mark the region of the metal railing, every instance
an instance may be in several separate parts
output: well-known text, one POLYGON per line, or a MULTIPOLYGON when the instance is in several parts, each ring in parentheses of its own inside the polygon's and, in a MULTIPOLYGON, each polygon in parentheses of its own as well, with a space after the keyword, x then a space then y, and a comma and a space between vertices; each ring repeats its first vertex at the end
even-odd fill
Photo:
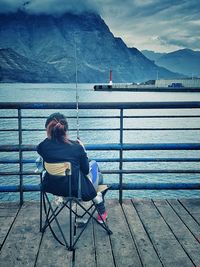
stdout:
MULTIPOLYGON (((119 133, 119 143, 91 144, 86 145, 86 150, 99 151, 119 151, 119 157, 97 158, 95 159, 100 162, 119 162, 118 169, 101 171, 106 174, 117 174, 120 181, 110 184, 110 190, 119 190, 119 200, 122 204, 123 194, 123 190, 137 190, 142 189, 157 190, 200 189, 200 183, 128 183, 124 182, 124 174, 138 174, 167 173, 189 174, 200 173, 200 169, 192 169, 194 170, 183 169, 179 170, 175 169, 165 170, 167 169, 124 169, 124 162, 200 162, 200 158, 196 157, 184 158, 142 158, 124 157, 124 151, 151 150, 200 150, 200 143, 146 143, 142 144, 128 143, 124 143, 124 132, 129 131, 163 131, 167 130, 171 131, 178 130, 183 131, 196 130, 200 130, 200 127, 186 127, 176 128, 172 127, 168 128, 163 127, 155 128, 140 128, 128 127, 124 127, 124 119, 136 119, 143 118, 148 119, 183 118, 200 118, 200 115, 140 115, 136 116, 123 114, 125 110, 146 109, 200 109, 200 102, 137 102, 133 103, 80 103, 79 108, 84 110, 118 110, 118 115, 94 115, 80 116, 80 120, 85 118, 90 119, 119 119, 119 127, 111 128, 84 128, 79 131, 114 131, 119 133)), ((24 200, 24 192, 40 191, 40 184, 31 184, 25 185, 23 181, 25 176, 38 175, 35 173, 22 170, 25 163, 33 163, 35 159, 23 159, 23 153, 27 151, 36 151, 36 145, 31 145, 23 144, 23 132, 32 132, 44 131, 44 129, 38 129, 24 128, 22 123, 24 119, 45 119, 47 116, 22 115, 22 110, 45 110, 76 109, 76 103, 0 103, 1 110, 17 110, 16 116, 0 115, 0 121, 4 119, 8 120, 13 119, 17 119, 17 128, 1 128, 0 133, 7 132, 17 132, 18 136, 18 143, 9 145, 5 143, 0 145, 0 152, 6 153, 9 152, 18 152, 18 159, 0 159, 0 164, 19 164, 19 170, 14 172, 10 171, 1 171, 0 176, 10 176, 15 175, 19 176, 19 185, 0 185, 0 192, 20 192, 20 205, 24 200)), ((67 118, 75 118, 73 115, 67 118)), ((76 131, 76 129, 71 129, 71 131, 76 131)))

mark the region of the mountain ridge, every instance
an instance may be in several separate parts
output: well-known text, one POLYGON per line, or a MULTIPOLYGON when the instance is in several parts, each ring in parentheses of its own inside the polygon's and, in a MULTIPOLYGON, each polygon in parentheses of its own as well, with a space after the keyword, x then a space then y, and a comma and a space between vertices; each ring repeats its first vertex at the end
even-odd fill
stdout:
POLYGON ((14 14, 1 14, 0 27, 0 47, 5 48, 11 48, 17 53, 31 60, 43 62, 54 67, 62 77, 67 77, 65 79, 70 82, 75 82, 75 63, 77 60, 78 82, 107 82, 109 70, 112 69, 114 82, 138 82, 156 78, 157 71, 162 78, 172 78, 180 75, 157 66, 150 60, 145 57, 137 48, 128 48, 121 38, 114 37, 114 36, 102 18, 98 14, 85 12, 86 13, 78 14, 65 13, 64 15, 57 17, 50 15, 30 15, 21 11, 14 14), (76 50, 77 59, 75 57, 75 46, 76 50))
POLYGON ((195 51, 191 49, 185 48, 181 49, 167 53, 157 53, 153 51, 146 50, 142 51, 146 57, 150 57, 148 58, 152 60, 159 66, 161 66, 166 68, 174 72, 183 73, 183 74, 191 77, 192 76, 200 76, 200 72, 199 68, 200 62, 200 51, 195 51))
POLYGON ((0 81, 3 82, 68 82, 66 81, 68 80, 61 76, 61 74, 52 66, 46 63, 42 62, 35 61, 27 58, 17 53, 13 50, 10 48, 0 48, 0 81))

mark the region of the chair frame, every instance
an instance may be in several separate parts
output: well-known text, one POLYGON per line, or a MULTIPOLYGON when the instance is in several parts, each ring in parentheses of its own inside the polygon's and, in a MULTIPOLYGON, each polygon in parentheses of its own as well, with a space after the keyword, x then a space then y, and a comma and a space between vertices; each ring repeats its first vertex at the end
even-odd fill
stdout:
MULTIPOLYGON (((71 193, 72 185, 71 162, 69 166, 65 171, 65 175, 69 177, 69 196, 65 197, 65 200, 58 206, 54 210, 48 196, 49 193, 43 191, 42 186, 40 192, 40 232, 44 233, 48 226, 54 237, 61 245, 65 246, 68 250, 73 251, 75 250, 75 246, 77 242, 80 238, 90 221, 92 219, 98 223, 107 233, 109 235, 113 234, 112 233, 107 224, 103 219, 94 200, 91 200, 92 203, 89 208, 85 208, 81 203, 81 198, 73 197, 71 193), (69 211, 69 243, 66 238, 63 232, 57 217, 64 208, 67 208, 69 211), (87 213, 89 216, 88 220, 84 225, 79 234, 79 235, 74 238, 73 233, 77 232, 76 231, 76 218, 83 218, 87 213), (54 230, 52 229, 51 224, 54 220, 55 221, 64 242, 60 240, 54 230), (97 211, 99 215, 102 220, 102 224, 94 217, 94 213, 97 211), (80 215, 77 212, 77 207, 80 207, 84 214, 80 215), (76 206, 76 211, 74 211, 72 206, 75 202, 76 206), (45 221, 43 225, 43 208, 45 215, 45 221), (74 222, 73 221, 73 214, 75 215, 74 222), (48 202, 48 208, 46 207, 48 202)), ((43 179, 43 171, 40 174, 41 186, 43 179)), ((107 191, 107 189, 102 192, 103 199, 107 191)), ((80 184, 80 179, 79 182, 80 184)))

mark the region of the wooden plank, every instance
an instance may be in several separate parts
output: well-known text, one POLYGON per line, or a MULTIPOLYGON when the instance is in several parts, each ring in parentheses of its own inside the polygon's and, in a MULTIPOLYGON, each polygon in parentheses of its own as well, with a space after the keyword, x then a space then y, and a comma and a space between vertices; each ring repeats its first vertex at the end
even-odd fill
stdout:
POLYGON ((42 267, 44 266, 51 267, 49 266, 56 267, 62 267, 67 266, 71 267, 72 265, 72 252, 69 251, 63 246, 56 241, 49 229, 45 232, 45 233, 43 237, 36 265, 34 266, 38 267, 42 267))
POLYGON ((196 266, 200 263, 200 247, 199 243, 192 234, 186 226, 171 207, 165 200, 160 200, 162 201, 154 201, 154 205, 155 204, 162 215, 165 221, 172 231, 185 251, 196 266))
MULTIPOLYGON (((96 254, 94 242, 93 223, 91 220, 81 236, 76 245, 75 258, 75 260, 74 267, 80 267, 78 266, 85 267, 95 267, 96 265, 96 261, 95 256, 96 254)), ((88 203, 84 203, 84 205, 87 209, 89 207, 90 203, 89 201, 88 203)), ((82 228, 77 228, 77 235, 79 234, 82 228)), ((82 214, 82 210, 83 209, 79 208, 78 209, 79 214, 82 214)), ((88 217, 88 215, 85 216, 88 217)))
POLYGON ((185 267, 194 266, 190 259, 181 246, 170 229, 165 222, 154 205, 151 201, 141 201, 133 200, 133 203, 147 232, 159 256, 161 261, 164 266, 180 266, 185 267))
POLYGON ((0 226, 1 224, 0 231, 0 248, 1 248, 8 234, 16 216, 19 209, 19 205, 17 205, 14 203, 1 203, 0 208, 0 226))
POLYGON ((16 209, 20 207, 19 203, 17 202, 0 202, 0 209, 12 209, 10 208, 16 209))
POLYGON ((142 266, 137 250, 126 221, 121 206, 117 200, 108 200, 107 203, 109 218, 109 224, 113 233, 114 234, 110 236, 112 248, 115 264, 116 267, 129 266, 129 267, 133 266, 137 266, 138 267, 142 266))
POLYGON ((199 225, 200 223, 200 198, 196 198, 194 199, 180 199, 181 204, 183 205, 194 218, 198 223, 199 225))
MULTIPOLYGON (((53 236, 49 228, 47 228, 43 236, 40 247, 36 264, 36 267, 50 266, 55 267, 62 267, 67 266, 71 267, 72 265, 72 252, 68 251, 65 246, 62 246, 53 236)), ((65 207, 57 217, 58 220, 66 237, 67 241, 69 240, 69 215, 68 211, 65 207)), ((51 225, 56 234, 60 239, 62 243, 64 241, 63 240, 59 232, 56 224, 54 220, 51 225)))
POLYGON ((144 266, 162 267, 162 265, 158 256, 146 232, 138 215, 131 201, 132 200, 124 200, 123 203, 123 208, 125 212, 125 215, 127 219, 130 229, 134 239, 141 258, 141 260, 144 266))
MULTIPOLYGON (((94 237, 96 252, 96 257, 97 267, 103 267, 108 266, 106 267, 111 267, 115 266, 114 264, 114 260, 113 258, 111 245, 110 240, 110 238, 107 232, 99 225, 95 222, 94 223, 94 237)), ((109 219, 109 213, 107 222, 109 226, 112 230, 112 223, 109 219)))
POLYGON ((16 202, 13 202, 9 203, 0 203, 0 217, 7 217, 11 216, 11 217, 15 216, 19 209, 20 208, 19 204, 15 203, 16 202))
POLYGON ((30 266, 34 266, 37 253, 41 237, 41 235, 39 232, 39 203, 30 203, 32 204, 27 203, 22 206, 10 232, 2 248, 0 256, 1 267, 16 266, 14 267, 23 266, 29 267, 30 266))
POLYGON ((13 222, 15 218, 16 217, 0 217, 0 226, 1 224, 0 231, 0 250, 1 248, 2 247, 9 232, 13 222))
POLYGON ((15 217, 19 209, 20 208, 12 208, 10 209, 0 209, 0 218, 11 217, 15 217))
POLYGON ((198 240, 200 240, 200 226, 188 212, 180 203, 178 200, 174 199, 169 199, 171 200, 167 200, 168 202, 175 211, 179 216, 183 222, 188 228, 196 238, 198 240))

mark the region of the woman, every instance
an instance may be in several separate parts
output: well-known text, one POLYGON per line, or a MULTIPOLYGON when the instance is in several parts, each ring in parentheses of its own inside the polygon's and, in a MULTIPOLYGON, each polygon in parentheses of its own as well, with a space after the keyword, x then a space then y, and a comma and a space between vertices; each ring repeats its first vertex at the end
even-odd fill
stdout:
MULTIPOLYGON (((97 194, 95 189, 93 185, 87 177, 90 168, 88 158, 84 146, 80 140, 74 141, 68 139, 67 134, 68 128, 68 124, 64 115, 60 113, 53 113, 48 117, 46 121, 45 126, 47 133, 47 138, 40 143, 37 148, 38 154, 43 158, 44 162, 49 163, 55 163, 70 162, 72 166, 72 195, 76 197, 78 196, 78 189, 79 173, 81 173, 81 192, 83 200, 89 200, 93 199, 96 204, 101 215, 97 217, 98 221, 102 224, 102 219, 106 220, 107 216, 107 212, 105 208, 101 193, 97 194)), ((46 178, 46 184, 48 181, 46 178)))

